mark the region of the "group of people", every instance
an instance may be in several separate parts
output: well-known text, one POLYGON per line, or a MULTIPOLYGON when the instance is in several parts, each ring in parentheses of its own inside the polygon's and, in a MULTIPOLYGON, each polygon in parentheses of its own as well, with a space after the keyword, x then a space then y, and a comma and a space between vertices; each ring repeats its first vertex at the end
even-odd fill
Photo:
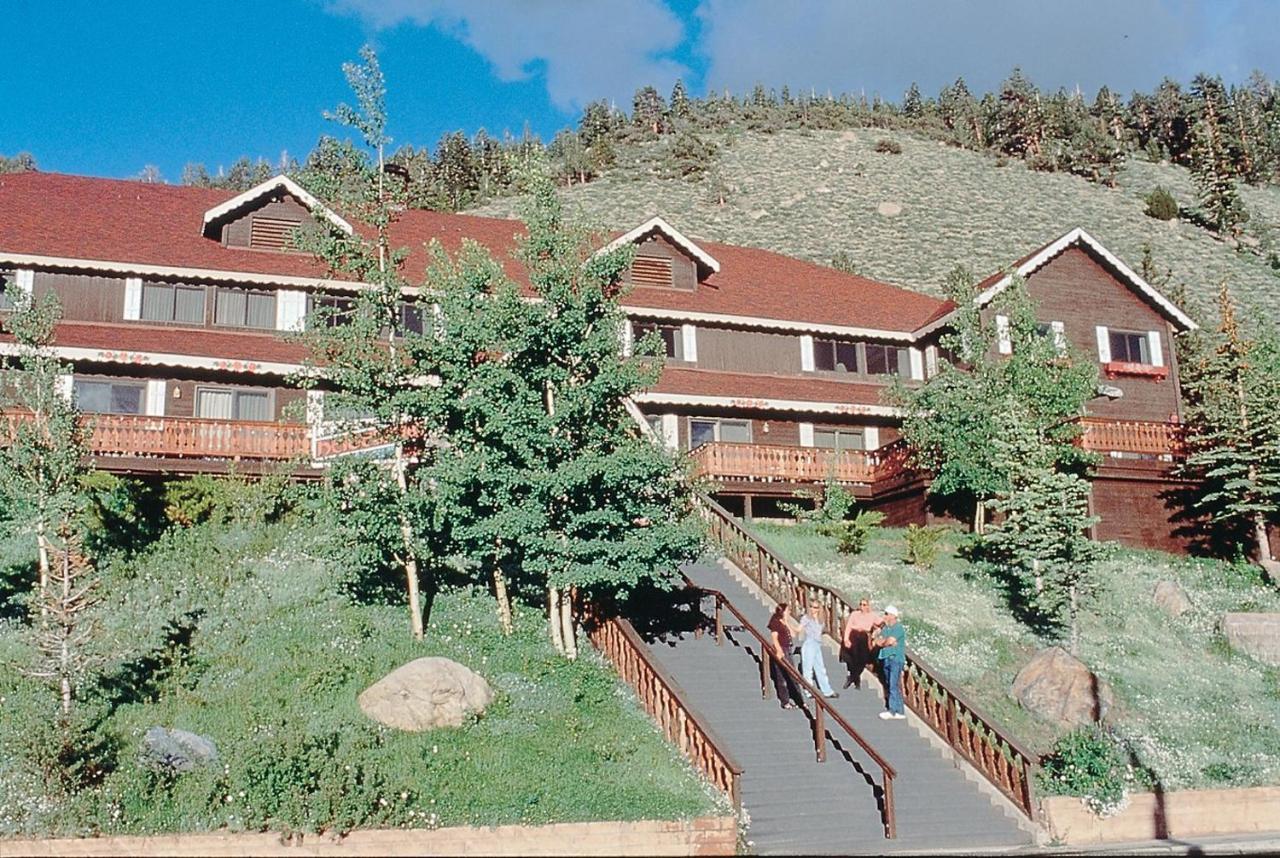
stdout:
MULTIPOLYGON (((863 598, 847 619, 841 632, 841 660, 848 672, 843 688, 861 688, 864 671, 878 666, 886 694, 886 709, 879 714, 882 719, 905 719, 901 683, 905 662, 906 629, 900 621, 899 610, 893 605, 886 606, 883 613, 873 611, 869 598, 863 598)), ((795 709, 810 692, 802 690, 783 666, 783 662, 794 665, 795 640, 799 638, 799 673, 825 697, 834 698, 840 696, 831 686, 822 652, 823 627, 821 606, 813 603, 798 622, 792 616, 789 603, 777 604, 768 624, 772 647, 771 675, 778 700, 783 709, 795 709)))

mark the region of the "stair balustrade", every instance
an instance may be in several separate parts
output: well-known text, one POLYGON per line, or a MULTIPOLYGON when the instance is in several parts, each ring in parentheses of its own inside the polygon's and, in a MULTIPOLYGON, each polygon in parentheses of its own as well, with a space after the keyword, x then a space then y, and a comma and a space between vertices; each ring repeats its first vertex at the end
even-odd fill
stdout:
MULTIPOLYGON (((1034 783, 1038 758, 940 677, 921 657, 908 648, 903 680, 903 700, 912 711, 1034 823, 1037 816, 1034 783)), ((699 496, 699 506, 713 537, 727 558, 771 598, 807 610, 812 605, 819 605, 825 629, 841 629, 853 608, 851 602, 837 591, 808 580, 732 516, 728 511, 707 496, 699 496)))

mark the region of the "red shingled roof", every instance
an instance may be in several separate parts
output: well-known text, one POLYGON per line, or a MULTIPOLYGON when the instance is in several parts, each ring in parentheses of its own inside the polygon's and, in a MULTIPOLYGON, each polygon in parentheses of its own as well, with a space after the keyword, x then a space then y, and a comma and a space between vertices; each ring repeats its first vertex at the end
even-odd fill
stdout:
POLYGON ((654 393, 665 393, 725 397, 745 400, 756 399, 790 400, 857 405, 885 405, 883 398, 889 387, 884 385, 806 377, 761 375, 697 369, 667 365, 659 381, 649 390, 654 393))
MULTIPOLYGON (((269 276, 323 277, 323 267, 307 255, 231 248, 201 235, 204 212, 235 196, 234 192, 47 173, 31 172, 0 176, 0 252, 134 264, 227 271, 269 276)), ((944 303, 935 298, 755 248, 697 242, 722 264, 694 293, 637 288, 624 301, 633 306, 910 332, 946 311, 944 303)), ((428 259, 423 247, 435 238, 449 251, 456 251, 468 237, 501 258, 508 277, 526 283, 524 267, 510 256, 523 225, 517 221, 415 210, 405 211, 393 229, 393 241, 411 250, 405 273, 412 280, 421 279, 428 259)))

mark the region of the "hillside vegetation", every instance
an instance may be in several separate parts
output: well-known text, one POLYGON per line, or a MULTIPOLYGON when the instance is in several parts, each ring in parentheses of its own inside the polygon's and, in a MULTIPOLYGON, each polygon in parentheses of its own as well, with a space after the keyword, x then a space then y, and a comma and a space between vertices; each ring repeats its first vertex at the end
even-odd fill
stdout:
MULTIPOLYGON (((1145 215, 1143 197, 1158 184, 1168 189, 1185 210, 1197 201, 1189 170, 1130 158, 1113 189, 1069 174, 1033 171, 1016 158, 1007 161, 903 132, 861 129, 842 131, 790 131, 720 136, 715 167, 699 180, 662 178, 656 162, 662 143, 652 143, 656 156, 563 191, 564 198, 594 224, 615 229, 631 227, 657 213, 693 237, 765 248, 827 265, 842 253, 858 274, 939 295, 945 275, 955 264, 966 264, 981 278, 1080 225, 1137 271, 1149 244, 1157 272, 1171 272, 1167 282, 1152 278, 1167 291, 1185 282, 1190 310, 1206 311, 1220 282, 1226 280, 1248 309, 1280 319, 1280 272, 1267 257, 1274 250, 1271 233, 1280 228, 1280 186, 1241 186, 1241 196, 1254 217, 1245 231, 1246 249, 1238 249, 1202 227, 1186 221, 1160 221, 1145 215), (901 154, 875 151, 881 139, 900 144, 901 154)), ((518 200, 507 196, 475 209, 473 213, 510 217, 517 211, 518 200)))

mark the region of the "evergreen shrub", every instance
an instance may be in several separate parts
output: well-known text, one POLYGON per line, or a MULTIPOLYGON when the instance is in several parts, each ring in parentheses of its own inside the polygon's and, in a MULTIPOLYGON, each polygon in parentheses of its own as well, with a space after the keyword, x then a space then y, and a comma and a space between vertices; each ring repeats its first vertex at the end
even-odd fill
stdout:
POLYGON ((841 522, 826 529, 825 535, 832 536, 836 541, 837 550, 842 554, 848 556, 858 555, 864 552, 872 537, 883 521, 885 515, 879 511, 862 510, 853 519, 841 522))
POLYGON ((923 526, 911 523, 904 532, 905 550, 903 558, 904 562, 923 570, 928 570, 934 568, 940 552, 943 530, 936 526, 923 526))
POLYGON ((901 145, 896 141, 885 138, 879 140, 874 144, 874 148, 877 153, 899 155, 903 150, 901 145))
POLYGON ((1158 220, 1167 221, 1177 219, 1179 212, 1178 204, 1168 190, 1158 185, 1145 196, 1145 214, 1158 220))
POLYGON ((1113 736, 1097 726, 1089 726, 1075 729, 1058 740, 1049 755, 1042 759, 1038 776, 1040 789, 1043 794, 1077 796, 1096 814, 1104 817, 1112 815, 1122 809, 1127 803, 1128 766, 1120 744, 1113 736))

